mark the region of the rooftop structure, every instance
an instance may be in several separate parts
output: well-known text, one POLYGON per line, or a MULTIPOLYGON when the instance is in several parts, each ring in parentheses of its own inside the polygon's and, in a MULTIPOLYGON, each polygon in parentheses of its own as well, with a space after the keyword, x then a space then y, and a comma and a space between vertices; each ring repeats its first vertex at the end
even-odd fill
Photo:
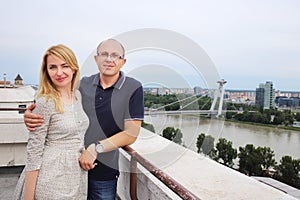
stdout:
MULTIPOLYGON (((0 167, 7 166, 15 166, 24 165, 28 132, 24 124, 22 111, 15 110, 17 111, 0 111, 0 153, 1 151, 0 160, 0 167)), ((34 98, 35 90, 30 86, 20 86, 22 87, 0 88, 0 109, 11 109, 26 108, 34 102, 34 98)))
POLYGON ((19 73, 15 79, 15 85, 23 85, 23 80, 20 75, 19 73))
POLYGON ((18 103, 29 102, 33 102, 34 98, 34 95, 36 91, 30 86, 21 86, 23 87, 9 88, 1 88, 0 91, 0 102, 4 107, 3 103, 18 103))

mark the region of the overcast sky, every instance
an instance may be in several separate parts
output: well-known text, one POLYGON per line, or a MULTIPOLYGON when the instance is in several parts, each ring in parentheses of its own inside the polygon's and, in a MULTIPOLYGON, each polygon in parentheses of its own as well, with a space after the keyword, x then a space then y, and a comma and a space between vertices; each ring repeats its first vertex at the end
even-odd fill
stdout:
MULTIPOLYGON (((130 0, 126 1, 74 0, 67 0, 35 1, 31 0, 21 1, 14 0, 6 1, 1 0, 0 13, 0 79, 4 79, 2 74, 7 73, 7 77, 11 82, 19 72, 25 83, 38 83, 41 59, 46 49, 52 45, 61 43, 70 47, 75 53, 81 65, 85 62, 100 41, 135 29, 149 28, 170 30, 183 35, 195 42, 203 49, 213 62, 221 78, 227 80, 226 89, 255 89, 261 82, 272 81, 276 89, 283 90, 300 91, 300 0, 255 0, 249 1, 243 0, 209 1, 193 0, 179 1, 173 0, 153 1, 130 0)), ((170 61, 167 65, 171 68, 180 62, 173 63, 170 61)), ((186 67, 185 74, 194 72, 186 67)), ((144 66, 148 66, 152 62, 140 63, 144 66)), ((128 56, 128 61, 126 65, 130 64, 129 59, 135 56, 128 56)), ((139 52, 138 57, 145 57, 139 52)), ((124 71, 131 67, 125 66, 124 71)), ((156 64, 160 64, 156 57, 156 64)), ((192 83, 193 87, 198 83, 192 83)))

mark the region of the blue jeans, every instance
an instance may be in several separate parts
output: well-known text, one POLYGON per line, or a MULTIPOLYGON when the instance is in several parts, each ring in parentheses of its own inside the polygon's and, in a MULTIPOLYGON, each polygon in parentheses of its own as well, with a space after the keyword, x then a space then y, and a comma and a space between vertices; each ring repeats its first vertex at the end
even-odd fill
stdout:
POLYGON ((88 200, 114 200, 116 199, 117 181, 118 179, 111 180, 107 181, 102 181, 92 180, 90 177, 88 180, 88 200))

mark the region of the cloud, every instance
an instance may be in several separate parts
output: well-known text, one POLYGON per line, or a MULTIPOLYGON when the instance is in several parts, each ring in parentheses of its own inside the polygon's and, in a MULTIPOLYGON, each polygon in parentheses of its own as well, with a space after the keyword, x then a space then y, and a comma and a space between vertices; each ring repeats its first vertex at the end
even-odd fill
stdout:
POLYGON ((43 52, 51 45, 61 43, 71 47, 82 64, 100 41, 127 31, 143 28, 156 28, 172 30, 186 36, 199 44, 204 49, 215 64, 222 78, 230 80, 233 76, 232 82, 227 84, 237 88, 246 88, 249 86, 245 82, 256 81, 261 73, 269 80, 275 80, 280 77, 279 81, 284 83, 277 83, 279 87, 284 84, 285 88, 298 89, 294 86, 299 84, 297 76, 300 63, 300 27, 299 22, 300 14, 299 10, 300 1, 290 0, 244 1, 240 0, 214 1, 193 0, 186 2, 180 0, 170 1, 122 1, 118 2, 89 0, 85 1, 35 1, 31 0, 25 1, 13 0, 2 2, 0 15, 1 19, 0 28, 0 76, 5 70, 7 74, 16 74, 20 72, 30 82, 36 82, 38 78, 38 70, 43 52), (250 76, 250 80, 244 81, 250 76))

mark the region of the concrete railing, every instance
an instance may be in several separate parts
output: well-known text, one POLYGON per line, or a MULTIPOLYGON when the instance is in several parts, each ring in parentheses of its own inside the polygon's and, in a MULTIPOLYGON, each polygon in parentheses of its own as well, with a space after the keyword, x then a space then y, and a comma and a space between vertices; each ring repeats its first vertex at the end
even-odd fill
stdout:
POLYGON ((183 199, 190 200, 200 200, 198 197, 193 194, 186 188, 179 183, 171 177, 166 174, 148 161, 139 154, 133 149, 129 146, 125 146, 123 149, 131 156, 130 165, 130 194, 131 200, 137 200, 137 173, 138 175, 137 168, 137 163, 141 164, 142 166, 158 179, 163 183, 170 189, 180 197, 183 199))
MULTIPOLYGON (((252 199, 275 199, 290 200, 295 198, 283 192, 236 171, 222 165, 202 155, 196 153, 172 142, 147 130, 142 129, 139 137, 135 143, 131 146, 136 152, 163 172, 179 183, 200 199, 206 200, 217 199, 229 200, 252 199)), ((164 184, 155 177, 146 169, 138 163, 137 168, 137 198, 150 200, 163 199, 182 199, 164 184)), ((120 170, 121 174, 119 180, 117 192, 121 199, 131 199, 130 194, 130 162, 131 156, 126 152, 122 150, 120 158, 120 170)))

